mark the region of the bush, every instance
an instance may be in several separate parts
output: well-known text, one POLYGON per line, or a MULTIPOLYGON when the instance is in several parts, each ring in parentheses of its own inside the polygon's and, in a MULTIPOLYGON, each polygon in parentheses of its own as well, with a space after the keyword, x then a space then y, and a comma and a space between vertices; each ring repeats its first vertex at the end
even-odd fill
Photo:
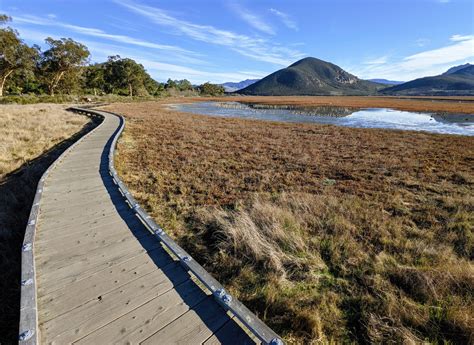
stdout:
POLYGON ((203 84, 199 87, 200 94, 203 95, 209 95, 213 96, 220 95, 224 94, 225 90, 223 86, 215 84, 212 84, 208 82, 203 84))

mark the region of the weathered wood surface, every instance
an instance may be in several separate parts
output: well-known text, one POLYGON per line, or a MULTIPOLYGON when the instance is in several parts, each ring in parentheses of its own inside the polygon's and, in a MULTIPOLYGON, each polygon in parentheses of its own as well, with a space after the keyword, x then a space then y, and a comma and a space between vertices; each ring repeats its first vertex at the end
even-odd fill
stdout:
POLYGON ((105 118, 103 124, 66 154, 50 173, 44 184, 34 247, 36 271, 39 342, 43 344, 58 344, 77 343, 92 344, 127 343, 179 344, 213 343, 253 343, 251 339, 233 318, 206 292, 196 284, 193 277, 170 255, 130 209, 108 172, 108 156, 113 135, 120 125, 120 118, 103 112, 105 118))

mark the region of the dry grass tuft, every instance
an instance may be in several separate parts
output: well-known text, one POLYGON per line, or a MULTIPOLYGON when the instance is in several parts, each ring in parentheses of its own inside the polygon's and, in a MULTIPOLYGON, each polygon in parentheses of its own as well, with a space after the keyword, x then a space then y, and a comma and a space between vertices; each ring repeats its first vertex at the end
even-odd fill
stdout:
POLYGON ((474 272, 472 264, 474 257, 474 169, 474 138, 433 134, 301 124, 288 124, 208 117, 168 111, 156 103, 112 105, 107 109, 127 115, 126 131, 119 144, 118 169, 135 196, 165 229, 234 294, 291 343, 369 342, 380 343, 468 343, 474 341, 474 272))
POLYGON ((205 208, 194 214, 192 230, 196 231, 186 244, 196 256, 205 253, 205 261, 215 274, 224 277, 225 281, 242 300, 263 306, 267 321, 290 339, 313 341, 317 339, 325 341, 357 340, 361 342, 385 342, 390 339, 398 343, 415 342, 421 340, 463 342, 471 338, 474 328, 470 322, 474 316, 473 301, 474 273, 470 262, 453 254, 442 241, 433 240, 429 235, 409 239, 411 230, 400 217, 391 217, 375 210, 379 207, 357 197, 336 197, 331 195, 285 194, 276 197, 260 196, 231 210, 220 208, 205 208), (413 247, 423 247, 423 252, 416 255, 408 255, 413 247), (242 271, 241 267, 248 267, 250 271, 242 271))

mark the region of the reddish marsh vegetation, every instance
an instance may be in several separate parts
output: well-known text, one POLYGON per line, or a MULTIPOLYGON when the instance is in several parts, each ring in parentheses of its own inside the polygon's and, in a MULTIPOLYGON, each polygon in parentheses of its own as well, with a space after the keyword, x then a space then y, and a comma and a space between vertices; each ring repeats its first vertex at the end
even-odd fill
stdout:
POLYGON ((291 343, 342 341, 371 342, 399 342, 422 341, 464 343, 473 341, 474 291, 473 251, 474 201, 474 138, 420 133, 227 119, 178 113, 168 110, 158 103, 114 104, 106 109, 127 115, 127 126, 118 148, 118 167, 122 176, 142 205, 203 265, 249 307, 291 343))

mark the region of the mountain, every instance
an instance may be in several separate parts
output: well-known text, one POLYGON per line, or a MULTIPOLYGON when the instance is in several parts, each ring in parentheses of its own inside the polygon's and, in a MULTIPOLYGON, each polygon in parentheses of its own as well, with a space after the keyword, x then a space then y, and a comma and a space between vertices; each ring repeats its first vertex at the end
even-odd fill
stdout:
POLYGON ((437 76, 421 78, 405 83, 381 90, 380 93, 390 95, 443 95, 447 96, 464 95, 474 95, 474 65, 469 65, 460 69, 456 69, 448 74, 444 74, 437 76))
POLYGON ((233 92, 244 88, 260 80, 258 79, 246 79, 246 80, 238 82, 228 82, 221 84, 225 89, 226 92, 233 92))
POLYGON ((368 81, 369 81, 381 84, 390 85, 398 85, 404 83, 404 81, 396 81, 384 79, 368 79, 368 81))
POLYGON ((448 75, 470 66, 474 66, 473 65, 469 63, 465 63, 467 64, 452 67, 442 74, 443 75, 448 75))
POLYGON ((253 95, 271 95, 280 96, 303 95, 362 95, 375 94, 377 90, 383 88, 383 85, 360 79, 353 75, 345 71, 340 67, 328 62, 314 58, 309 57, 298 61, 288 67, 275 72, 255 83, 237 92, 238 94, 253 95))

